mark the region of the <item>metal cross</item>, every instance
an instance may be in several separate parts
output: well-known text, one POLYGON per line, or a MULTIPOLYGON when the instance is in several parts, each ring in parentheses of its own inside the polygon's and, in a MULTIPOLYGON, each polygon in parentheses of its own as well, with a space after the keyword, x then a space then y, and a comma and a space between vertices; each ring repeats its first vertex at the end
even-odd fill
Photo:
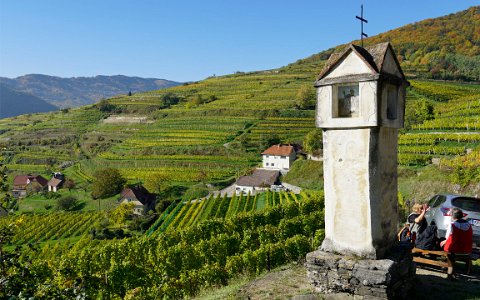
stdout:
POLYGON ((363 18, 363 5, 361 5, 361 16, 356 16, 356 18, 360 20, 361 24, 361 45, 363 48, 363 37, 368 37, 368 35, 363 32, 363 23, 368 23, 368 21, 367 20, 363 18))

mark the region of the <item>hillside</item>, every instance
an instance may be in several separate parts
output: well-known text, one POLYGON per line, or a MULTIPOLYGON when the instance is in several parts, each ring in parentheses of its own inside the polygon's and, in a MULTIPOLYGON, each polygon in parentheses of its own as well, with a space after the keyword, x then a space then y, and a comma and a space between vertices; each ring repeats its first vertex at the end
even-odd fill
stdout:
POLYGON ((115 76, 104 76, 63 78, 38 74, 31 74, 12 79, 3 77, 0 77, 0 83, 15 90, 28 93, 36 96, 60 108, 72 107, 76 107, 94 103, 103 98, 108 98, 120 94, 134 93, 161 89, 181 84, 180 83, 163 79, 132 77, 119 75, 115 76))
POLYGON ((5 118, 25 114, 41 112, 46 112, 58 110, 58 107, 55 106, 48 103, 42 99, 32 95, 25 93, 15 91, 1 84, 0 85, 0 118, 5 118))
MULTIPOLYGON (((428 19, 411 24, 373 36, 364 40, 366 46, 382 42, 389 41, 395 50, 404 72, 410 79, 415 77, 435 79, 480 81, 480 30, 480 5, 464 11, 433 19, 428 19)), ((342 50, 346 45, 341 45, 300 60, 281 69, 286 71, 298 69, 306 70, 318 70, 331 53, 342 50)), ((359 40, 353 42, 359 45, 359 40)))
MULTIPOLYGON (((247 173, 259 162, 259 154, 271 140, 279 139, 282 143, 301 143, 305 135, 314 128, 314 110, 297 108, 295 97, 301 86, 307 86, 313 91, 312 84, 330 50, 279 69, 212 77, 202 81, 161 90, 111 98, 102 106, 94 105, 43 115, 24 116, 0 121, 0 146, 6 150, 2 155, 12 173, 29 172, 43 172, 47 169, 57 168, 66 161, 74 161, 75 165, 65 171, 87 185, 96 170, 107 167, 117 168, 132 182, 143 181, 152 192, 157 192, 159 178, 170 185, 186 188, 201 182, 221 186, 229 183, 237 176, 247 173)), ((477 149, 480 142, 478 98, 480 94, 480 85, 421 81, 411 81, 412 85, 408 92, 406 125, 409 130, 400 136, 400 163, 405 166, 425 166, 434 158, 443 159, 442 166, 453 166, 462 162, 451 160, 457 156, 463 159, 478 161, 478 150, 471 153, 469 149, 477 149)), ((401 32, 415 28, 418 40, 428 40, 430 24, 437 23, 435 18, 395 30, 401 32)), ((464 12, 440 18, 445 24, 472 23, 476 17, 471 12, 479 8, 472 8, 464 12)), ((451 179, 451 184, 460 182, 466 187, 471 180, 460 174, 458 179, 451 179)), ((421 65, 412 65, 411 72, 421 73, 425 68, 421 65)), ((400 53, 405 46, 400 40, 396 42, 400 53)), ((385 34, 387 38, 395 35, 391 32, 385 34)), ((435 49, 435 39, 430 46, 435 49)), ((456 32, 461 37, 464 32, 456 32)))
MULTIPOLYGON (((33 213, 0 218, 0 226, 4 232, 5 254, 15 258, 8 267, 6 285, 0 287, 0 298, 22 291, 22 297, 55 298, 78 298, 171 299, 194 298, 200 291, 226 285, 244 275, 249 279, 289 263, 297 263, 320 244, 324 236, 323 191, 302 190, 301 194, 268 192, 254 196, 211 196, 200 199, 190 192, 195 188, 219 189, 258 165, 261 151, 272 142, 301 143, 307 133, 315 129, 313 108, 297 103, 297 93, 305 88, 312 93, 315 77, 333 49, 278 69, 215 77, 166 89, 113 97, 95 104, 55 112, 26 115, 0 120, 0 160, 7 166, 10 188, 14 174, 35 172, 48 176, 59 169, 77 184, 70 190, 64 188, 57 194, 77 197, 84 207, 81 212, 53 212, 55 200, 47 194, 38 194, 19 201, 20 211, 33 213), (159 200, 175 200, 144 219, 122 220, 121 212, 108 207, 117 203, 118 196, 105 199, 92 199, 90 195, 95 172, 106 167, 116 168, 132 183, 142 182, 150 191, 160 194, 159 200), (125 239, 124 231, 131 236, 125 239)), ((411 85, 407 92, 406 125, 399 135, 399 208, 408 210, 407 200, 421 200, 438 192, 480 193, 480 84, 419 79, 433 73, 421 63, 408 65, 404 59, 411 85)), ((297 159, 288 177, 297 175, 297 183, 311 189, 321 189, 321 163, 297 159)), ((470 24, 477 18, 477 7, 464 12, 437 19, 417 23, 409 34, 416 34, 418 40, 430 40, 430 23, 443 22, 447 25, 470 24)), ((250 297, 254 284, 236 288, 235 295, 250 297)), ((472 57, 461 49, 452 48, 450 54, 472 57)), ((435 48, 438 41, 433 38, 421 51, 435 48)), ((410 47, 398 40, 394 48, 398 51, 410 47)), ((464 31, 457 31, 456 35, 463 36, 464 31)))

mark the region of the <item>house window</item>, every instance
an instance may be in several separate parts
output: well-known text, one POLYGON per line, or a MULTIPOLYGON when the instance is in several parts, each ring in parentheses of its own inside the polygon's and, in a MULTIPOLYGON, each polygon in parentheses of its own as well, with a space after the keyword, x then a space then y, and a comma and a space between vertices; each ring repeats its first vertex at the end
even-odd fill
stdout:
POLYGON ((396 86, 391 85, 387 85, 387 119, 392 120, 398 119, 397 118, 397 90, 396 86))
POLYGON ((269 166, 269 163, 267 161, 266 166, 269 166))
POLYGON ((281 156, 281 159, 286 159, 286 156, 281 156))
POLYGON ((337 86, 336 91, 336 101, 333 101, 333 116, 341 118, 352 117, 359 117, 359 84, 349 84, 347 85, 343 85, 337 86))
POLYGON ((272 168, 274 165, 274 163, 271 163, 272 168))

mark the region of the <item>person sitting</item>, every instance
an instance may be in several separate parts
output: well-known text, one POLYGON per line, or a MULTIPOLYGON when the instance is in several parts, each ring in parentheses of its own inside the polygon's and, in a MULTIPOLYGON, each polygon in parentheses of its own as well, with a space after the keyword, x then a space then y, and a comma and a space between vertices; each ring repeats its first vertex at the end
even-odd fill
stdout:
POLYGON ((434 250, 437 246, 437 227, 434 225, 428 225, 427 220, 426 222, 425 214, 429 208, 427 204, 420 204, 416 203, 412 208, 413 212, 408 217, 408 223, 411 224, 410 228, 412 239, 416 248, 427 250, 434 250))
POLYGON ((472 251, 472 245, 473 231, 471 225, 467 221, 463 219, 463 211, 458 208, 452 208, 452 222, 448 228, 446 234, 446 240, 442 241, 440 244, 447 253, 447 260, 448 266, 447 277, 450 279, 454 279, 453 272, 453 265, 457 256, 467 256, 467 274, 469 273, 471 266, 471 260, 468 258, 472 251))

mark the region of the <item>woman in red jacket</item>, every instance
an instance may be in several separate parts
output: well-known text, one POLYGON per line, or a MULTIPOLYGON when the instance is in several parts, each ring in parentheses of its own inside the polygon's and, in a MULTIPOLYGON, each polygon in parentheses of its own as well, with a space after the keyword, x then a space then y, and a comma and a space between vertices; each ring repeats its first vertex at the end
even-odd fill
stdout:
MULTIPOLYGON (((441 242, 440 246, 444 247, 444 249, 447 253, 448 270, 447 275, 448 279, 453 279, 453 265, 455 261, 455 255, 469 255, 472 251, 472 239, 473 233, 471 225, 467 221, 463 219, 463 210, 456 208, 452 208, 452 222, 449 227, 446 234, 446 240, 441 242)), ((471 267, 471 260, 467 259, 467 273, 471 267)))

